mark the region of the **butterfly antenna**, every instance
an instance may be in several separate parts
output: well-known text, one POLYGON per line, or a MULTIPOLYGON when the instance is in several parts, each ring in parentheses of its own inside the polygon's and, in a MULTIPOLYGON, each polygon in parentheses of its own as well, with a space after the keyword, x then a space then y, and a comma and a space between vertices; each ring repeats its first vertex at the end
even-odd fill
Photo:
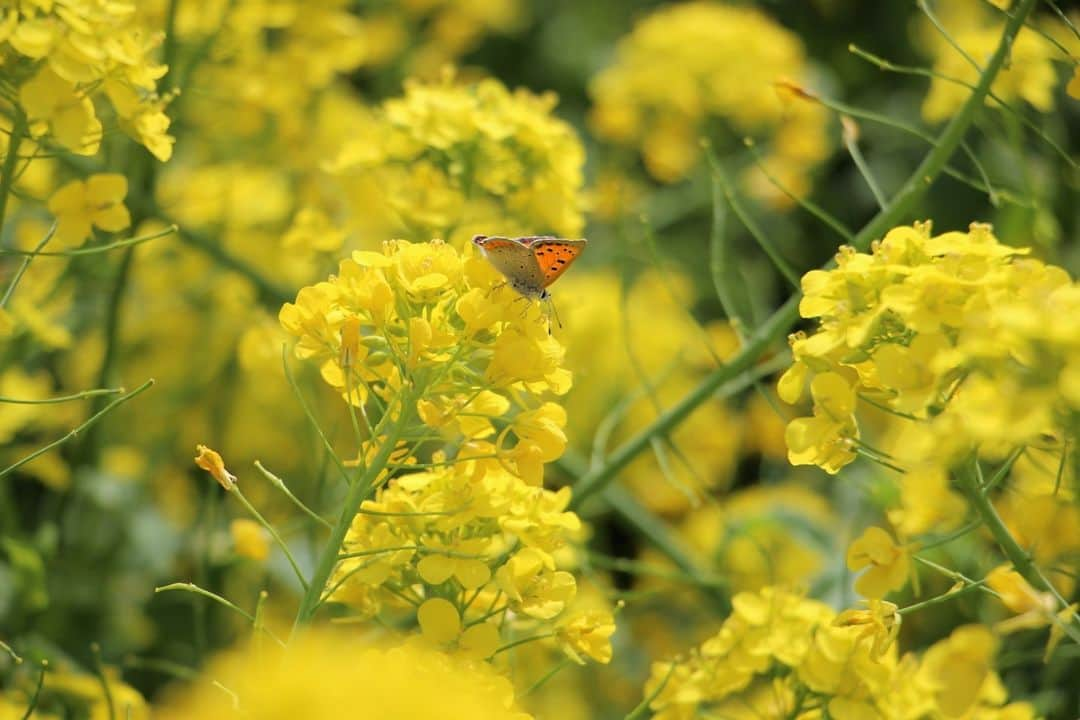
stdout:
MULTIPOLYGON (((560 330, 564 328, 558 313, 557 308, 554 303, 552 296, 549 294, 547 298, 548 304, 552 311, 552 314, 554 314, 557 324, 560 330)), ((550 318, 549 320, 549 336, 551 333, 550 318)))

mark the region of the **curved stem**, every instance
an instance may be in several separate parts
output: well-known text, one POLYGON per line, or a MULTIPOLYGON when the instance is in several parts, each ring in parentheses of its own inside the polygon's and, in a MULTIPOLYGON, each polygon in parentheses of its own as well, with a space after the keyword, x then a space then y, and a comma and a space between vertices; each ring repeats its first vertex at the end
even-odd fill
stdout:
MULTIPOLYGON (((643 450, 650 446, 652 438, 669 432, 700 405, 713 396, 722 385, 753 366, 759 356, 790 329, 798 318, 800 293, 796 293, 750 336, 738 354, 707 377, 678 403, 612 453, 605 465, 582 476, 575 485, 572 507, 579 507, 584 499, 602 489, 643 450)), ((1013 41, 1037 0, 1022 0, 1007 24, 997 47, 972 93, 938 138, 934 146, 897 193, 853 238, 851 244, 862 251, 868 248, 873 239, 880 237, 909 213, 926 192, 933 181, 945 168, 950 157, 960 144, 1009 53, 1013 41)))
MULTIPOLYGON (((388 462, 407 419, 405 410, 385 438, 376 456, 368 465, 363 475, 351 484, 338 518, 323 548, 315 569, 299 606, 293 628, 293 633, 310 622, 321 601, 323 591, 338 560, 341 547, 350 526, 362 503, 374 489, 376 481, 388 462)), ((411 407, 411 403, 405 402, 403 408, 411 407)))
POLYGON ((18 156, 18 149, 27 131, 25 116, 16 105, 13 112, 12 128, 9 134, 7 150, 0 173, 0 233, 4 228, 7 200, 12 191, 15 177, 15 169, 18 156))

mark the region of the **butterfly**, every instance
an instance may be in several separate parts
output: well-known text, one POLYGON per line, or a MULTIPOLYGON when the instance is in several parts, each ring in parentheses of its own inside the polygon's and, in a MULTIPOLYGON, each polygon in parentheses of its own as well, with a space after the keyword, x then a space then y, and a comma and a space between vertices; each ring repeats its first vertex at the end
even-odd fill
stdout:
POLYGON ((473 243, 480 248, 491 263, 506 279, 508 284, 521 295, 530 299, 548 300, 549 296, 547 289, 573 262, 581 253, 587 241, 583 239, 570 240, 548 236, 535 236, 515 238, 478 235, 473 238, 473 243))
POLYGON ((583 250, 587 241, 583 239, 566 239, 549 236, 532 236, 516 238, 476 235, 473 242, 497 270, 505 277, 508 284, 524 298, 552 302, 547 288, 564 273, 583 250))

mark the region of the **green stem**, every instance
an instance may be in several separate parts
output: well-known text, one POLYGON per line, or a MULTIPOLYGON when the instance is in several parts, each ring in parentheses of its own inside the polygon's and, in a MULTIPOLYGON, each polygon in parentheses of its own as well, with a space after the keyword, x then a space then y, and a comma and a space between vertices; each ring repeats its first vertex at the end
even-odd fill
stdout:
POLYGON ((16 105, 13 110, 12 127, 9 136, 7 150, 0 173, 0 238, 4 229, 7 201, 13 188, 19 146, 26 134, 27 129, 25 116, 16 105))
POLYGON ((45 674, 48 668, 48 660, 42 660, 41 665, 40 672, 36 686, 27 708, 21 720, 30 720, 32 717, 39 701, 41 692, 43 685, 45 674))
MULTIPOLYGON (((193 583, 184 583, 179 582, 153 588, 155 594, 168 591, 181 591, 203 596, 220 604, 241 615, 255 626, 257 622, 256 617, 222 596, 207 590, 193 583)), ((263 626, 263 631, 284 648, 285 643, 273 633, 270 629, 263 626)))
MULTIPOLYGON (((259 293, 260 301, 267 305, 276 306, 295 300, 295 294, 277 285, 243 260, 229 253, 207 236, 183 227, 179 234, 182 241, 189 246, 203 253, 220 266, 240 275, 252 283, 259 293)), ((158 212, 164 217, 164 213, 159 208, 158 212)))
POLYGON ((42 399, 26 399, 0 396, 0 404, 6 403, 11 404, 56 404, 79 400, 94 397, 120 394, 124 392, 124 388, 105 388, 99 389, 87 390, 73 394, 42 399))
POLYGON ((692 557, 690 552, 672 532, 666 523, 647 510, 628 492, 621 487, 615 486, 607 489, 605 497, 613 508, 647 539, 649 543, 675 564, 681 571, 698 580, 696 587, 725 615, 730 609, 730 601, 729 592, 717 581, 710 581, 708 572, 703 570, 692 557))
POLYGON ((254 461, 255 467, 277 488, 282 492, 303 512, 311 518, 317 523, 328 529, 332 529, 330 523, 316 513, 295 496, 285 484, 283 480, 263 466, 259 460, 254 461))
POLYGON ((107 405, 78 426, 61 437, 0 471, 0 479, 30 461, 67 441, 77 437, 80 433, 94 425, 96 421, 116 407, 126 402, 146 390, 154 384, 154 380, 150 379, 131 392, 120 397, 107 405))
POLYGON ((42 239, 35 248, 32 254, 26 256, 14 276, 2 298, 0 298, 0 309, 5 307, 32 261, 35 254, 39 253, 44 247, 53 237, 57 228, 57 222, 54 221, 42 239))
POLYGON ((901 217, 908 214, 915 204, 927 191, 931 183, 942 171, 980 109, 991 88, 993 82, 1006 61, 1014 39, 1038 0, 1022 0, 1006 24, 996 50, 991 57, 970 96, 952 118, 937 140, 935 145, 900 189, 887 204, 856 236, 852 244, 858 249, 865 250, 873 239, 880 237, 901 217))
POLYGON ((980 517, 999 547, 1020 575, 1034 587, 1040 590, 1050 592, 1065 607, 1068 603, 1056 588, 1045 577, 1034 562, 1030 554, 1020 546, 1007 527, 991 501, 980 485, 975 471, 964 471, 961 475, 959 484, 969 503, 980 517))
POLYGON ((851 117, 842 116, 841 121, 844 128, 842 139, 857 168, 871 192, 879 208, 884 208, 886 203, 884 195, 881 190, 862 154, 857 141, 857 126, 851 117))
MULTIPOLYGON (((299 606, 293 628, 294 635, 300 627, 309 623, 318 607, 327 582, 338 560, 341 547, 350 526, 360 506, 375 486, 375 482, 389 460, 406 421, 406 414, 403 408, 402 415, 387 436, 374 459, 367 467, 363 475, 351 484, 340 514, 323 548, 315 569, 299 606)), ((406 401, 402 407, 407 409, 412 404, 406 401)))
POLYGON ((682 399, 645 428, 609 455, 604 465, 581 476, 574 486, 573 508, 580 507, 585 500, 611 483, 617 474, 642 451, 651 446, 652 438, 668 434, 705 401, 718 395, 733 394, 753 384, 758 378, 759 372, 749 372, 759 356, 784 335, 798 317, 798 294, 795 294, 748 337, 740 352, 725 365, 717 369, 682 399))
POLYGON ((101 686, 107 707, 109 720, 116 720, 116 710, 114 701, 102 661, 100 647, 96 642, 91 645, 91 650, 94 657, 94 670, 101 686))
MULTIPOLYGON (((714 187, 713 202, 717 201, 715 188, 718 184, 725 200, 756 242, 771 260, 775 266, 794 288, 798 288, 800 284, 798 274, 782 256, 765 234, 742 205, 738 198, 733 185, 727 176, 710 143, 704 143, 704 149, 714 187)), ((849 233, 844 237, 850 237, 849 233)))
POLYGON ((237 497, 251 515, 268 531, 283 553, 290 564, 302 588, 307 589, 307 582, 304 576, 286 543, 273 526, 265 519, 242 493, 238 486, 234 483, 228 491, 237 497))
POLYGON ((675 661, 670 661, 669 667, 667 672, 662 680, 652 692, 637 706, 628 714, 624 718, 624 720, 640 720, 644 718, 649 711, 651 703, 662 693, 678 665, 675 661))
POLYGON ((172 234, 178 231, 177 226, 173 225, 162 230, 146 235, 128 238, 101 245, 97 245, 69 250, 51 252, 39 251, 31 251, 16 249, 0 249, 0 256, 16 255, 29 258, 36 257, 67 257, 97 254, 121 248, 134 246, 172 234))
POLYGON ((496 649, 492 654, 492 656, 496 655, 522 645, 533 642, 554 637, 558 634, 554 632, 548 632, 529 636, 506 644, 496 649))
MULTIPOLYGON (((710 399, 718 388, 752 366, 761 354, 793 326, 798 317, 798 304, 801 294, 796 293, 754 332, 740 351, 728 364, 716 370, 672 408, 612 453, 604 466, 583 475, 575 486, 573 506, 578 508, 584 499, 603 488, 642 451, 650 446, 652 438, 669 432, 701 404, 710 399)), ((1020 4, 1005 26, 998 46, 974 90, 941 134, 933 147, 894 197, 854 237, 851 244, 859 250, 866 250, 873 240, 880 237, 910 212, 927 191, 931 183, 942 171, 980 109, 994 79, 1002 67, 1013 41, 1037 0, 1021 0, 1020 4)))
POLYGON ((898 609, 896 612, 902 616, 936 605, 950 601, 973 592, 985 590, 985 580, 981 580, 971 584, 967 584, 963 587, 957 590, 947 592, 929 599, 898 609))

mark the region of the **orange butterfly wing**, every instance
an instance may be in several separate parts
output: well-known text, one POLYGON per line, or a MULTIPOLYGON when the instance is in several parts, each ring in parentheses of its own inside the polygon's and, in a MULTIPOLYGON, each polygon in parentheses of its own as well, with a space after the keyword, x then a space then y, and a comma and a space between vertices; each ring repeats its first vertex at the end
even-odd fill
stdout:
POLYGON ((547 287, 557 280, 581 253, 586 245, 586 240, 546 239, 537 239, 529 244, 533 252, 544 278, 543 287, 547 287))

